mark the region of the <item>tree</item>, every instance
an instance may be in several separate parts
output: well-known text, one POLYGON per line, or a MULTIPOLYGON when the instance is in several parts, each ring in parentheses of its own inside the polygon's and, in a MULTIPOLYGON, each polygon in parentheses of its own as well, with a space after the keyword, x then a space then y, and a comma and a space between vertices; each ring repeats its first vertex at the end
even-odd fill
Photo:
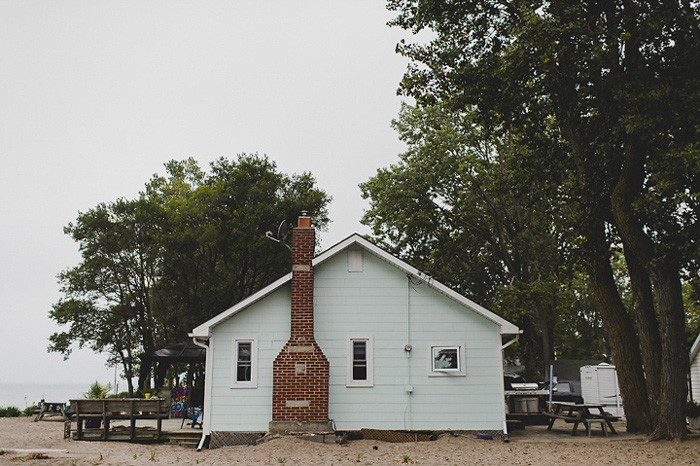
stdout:
POLYGON ((70 324, 69 330, 51 335, 49 350, 63 353, 67 358, 70 354, 72 342, 77 342, 79 346, 88 345, 95 351, 106 351, 110 356, 110 363, 123 365, 131 393, 131 378, 134 374, 136 352, 153 350, 156 330, 151 299, 151 290, 157 278, 160 250, 158 244, 157 219, 163 214, 157 207, 143 199, 132 201, 120 199, 113 203, 101 204, 85 213, 79 213, 77 221, 68 225, 64 231, 80 244, 82 263, 60 274, 59 279, 65 297, 53 306, 50 317, 60 324, 70 324))
POLYGON ((630 430, 654 431, 653 438, 685 438, 683 407, 686 392, 687 354, 682 341, 683 312, 680 281, 685 259, 697 249, 698 138, 699 124, 700 77, 693 65, 700 57, 700 5, 684 1, 653 2, 640 0, 551 2, 529 2, 511 1, 439 2, 392 0, 388 7, 400 13, 392 24, 416 31, 431 27, 437 37, 427 45, 399 45, 399 51, 413 60, 400 88, 424 105, 444 101, 457 108, 475 106, 485 120, 495 119, 510 128, 529 128, 533 121, 549 121, 568 144, 566 169, 578 212, 570 224, 584 242, 582 250, 598 305, 604 318, 618 369, 630 430), (630 273, 635 315, 640 332, 639 342, 611 275, 610 246, 617 234, 622 241, 630 273), (653 370, 657 353, 659 372, 653 370), (655 311, 651 292, 659 305, 655 311), (645 379, 641 366, 648 368, 645 379))
MULTIPOLYGON (((521 154, 532 149, 514 133, 481 125, 476 112, 453 112, 443 106, 413 107, 404 105, 393 125, 408 148, 398 164, 382 170, 361 186, 364 198, 370 198, 371 205, 362 222, 372 226, 375 235, 386 247, 442 281, 487 305, 523 329, 519 344, 527 377, 541 377, 545 361, 553 359, 555 314, 560 305, 562 283, 571 272, 564 266, 565 232, 553 221, 556 198, 550 185, 539 186, 534 180, 542 176, 556 176, 557 167, 551 163, 532 166, 521 154)), ((558 150, 556 142, 550 140, 542 143, 538 150, 558 150)))
POLYGON ((288 270, 290 257, 287 249, 267 239, 264 232, 275 229, 282 220, 293 222, 302 210, 308 211, 321 231, 328 223, 327 205, 331 198, 315 186, 315 179, 308 173, 290 176, 278 172, 274 163, 266 157, 243 154, 234 161, 220 159, 212 163, 210 175, 204 175, 193 160, 167 163, 169 178, 155 177, 149 182, 147 194, 167 212, 167 222, 163 228, 163 268, 156 295, 165 320, 167 312, 174 312, 178 319, 168 318, 173 338, 184 338, 191 329, 277 279, 288 270))
POLYGON ((171 161, 166 164, 167 177, 153 176, 137 199, 104 203, 80 215, 65 230, 80 246, 82 262, 58 275, 64 297, 53 306, 50 317, 69 329, 51 335, 49 349, 69 356, 73 343, 109 353, 111 364, 121 364, 132 393, 131 378, 139 372, 139 389, 149 385, 150 365, 137 366, 137 355, 183 340, 191 329, 283 275, 289 268, 289 250, 265 238, 265 230, 274 229, 283 218, 292 221, 303 209, 311 212, 318 228, 324 229, 328 222, 327 206, 331 198, 315 186, 315 179, 308 173, 289 176, 278 172, 274 163, 265 157, 243 154, 233 161, 222 158, 213 163, 209 174, 203 172, 194 160, 171 161))

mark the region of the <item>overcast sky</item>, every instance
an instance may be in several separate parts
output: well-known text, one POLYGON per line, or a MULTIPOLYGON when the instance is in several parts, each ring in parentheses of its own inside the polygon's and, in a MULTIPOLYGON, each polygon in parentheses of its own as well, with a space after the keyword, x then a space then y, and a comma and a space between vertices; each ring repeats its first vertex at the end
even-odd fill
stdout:
POLYGON ((312 172, 321 188, 333 196, 330 229, 320 237, 326 248, 353 232, 369 232, 359 222, 365 207, 357 185, 393 162, 404 148, 390 126, 403 100, 395 94, 407 62, 394 52, 396 42, 407 34, 385 25, 391 17, 382 0, 254 1, 60 1, 0 0, 0 223, 0 373, 5 382, 85 382, 113 380, 113 371, 104 367, 105 358, 82 349, 64 363, 61 355, 46 353, 47 337, 58 329, 46 315, 60 296, 55 274, 80 262, 77 246, 62 230, 77 214, 105 201, 135 197, 153 173, 163 173, 163 162, 194 156, 204 168, 219 156, 232 157, 242 152, 267 154, 284 173, 312 172))

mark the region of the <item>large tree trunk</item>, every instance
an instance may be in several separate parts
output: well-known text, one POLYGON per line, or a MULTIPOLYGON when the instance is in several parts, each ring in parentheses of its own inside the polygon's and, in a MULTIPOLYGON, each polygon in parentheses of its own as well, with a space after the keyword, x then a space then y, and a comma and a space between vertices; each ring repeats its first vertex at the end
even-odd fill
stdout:
POLYGON ((604 239, 603 225, 599 224, 588 240, 591 245, 589 254, 588 269, 594 296, 604 322, 619 379, 620 389, 627 418, 627 432, 651 432, 652 426, 646 384, 644 377, 638 341, 631 319, 620 298, 608 256, 602 252, 607 249, 604 239))
POLYGON ((661 387, 661 346, 658 321, 656 316, 652 291, 652 286, 648 275, 636 258, 625 249, 625 256, 631 284, 633 307, 639 335, 646 377, 652 423, 655 427, 659 418, 661 387))
POLYGON ((687 435, 685 409, 687 394, 687 376, 689 369, 689 357, 684 345, 685 333, 685 324, 680 279, 677 266, 656 267, 652 278, 659 304, 660 314, 661 342, 661 399, 659 420, 652 436, 653 439, 685 439, 687 435))
POLYGON ((630 137, 627 140, 623 167, 611 198, 613 213, 626 250, 635 257, 648 273, 654 287, 659 304, 659 318, 661 342, 661 376, 659 416, 651 439, 684 439, 688 436, 685 424, 685 405, 687 394, 687 377, 689 361, 685 346, 684 328, 685 324, 679 270, 679 266, 674 262, 675 253, 657 254, 654 242, 645 232, 641 223, 634 214, 632 204, 641 193, 645 171, 645 156, 643 147, 630 137))
POLYGON ((537 361, 537 357, 539 353, 539 349, 537 343, 537 338, 534 325, 528 316, 524 316, 522 320, 518 324, 523 332, 519 340, 523 360, 522 362, 525 369, 523 374, 526 380, 530 381, 537 380, 541 377, 541 371, 537 361))

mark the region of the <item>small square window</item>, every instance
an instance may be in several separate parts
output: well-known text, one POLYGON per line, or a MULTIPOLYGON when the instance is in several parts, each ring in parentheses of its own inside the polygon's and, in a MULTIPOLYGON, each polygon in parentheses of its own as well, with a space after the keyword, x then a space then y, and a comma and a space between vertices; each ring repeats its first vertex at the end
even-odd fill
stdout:
POLYGON ((430 345, 430 368, 429 375, 438 376, 459 376, 466 375, 464 368, 465 356, 464 345, 430 345))
POLYGON ((352 336, 347 338, 347 350, 346 355, 347 361, 346 386, 369 387, 373 386, 373 355, 372 340, 371 336, 352 336))

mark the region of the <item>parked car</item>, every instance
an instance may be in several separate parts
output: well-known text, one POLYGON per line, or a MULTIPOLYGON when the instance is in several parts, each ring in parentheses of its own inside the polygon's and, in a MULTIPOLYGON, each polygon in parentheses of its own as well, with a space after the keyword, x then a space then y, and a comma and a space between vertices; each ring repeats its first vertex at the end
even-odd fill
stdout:
MULTIPOLYGON (((579 403, 583 403, 583 399, 581 389, 581 385, 580 381, 572 380, 559 380, 554 386, 552 392, 552 401, 558 401, 579 403)), ((541 388, 547 390, 549 389, 549 383, 545 383, 541 388)))

